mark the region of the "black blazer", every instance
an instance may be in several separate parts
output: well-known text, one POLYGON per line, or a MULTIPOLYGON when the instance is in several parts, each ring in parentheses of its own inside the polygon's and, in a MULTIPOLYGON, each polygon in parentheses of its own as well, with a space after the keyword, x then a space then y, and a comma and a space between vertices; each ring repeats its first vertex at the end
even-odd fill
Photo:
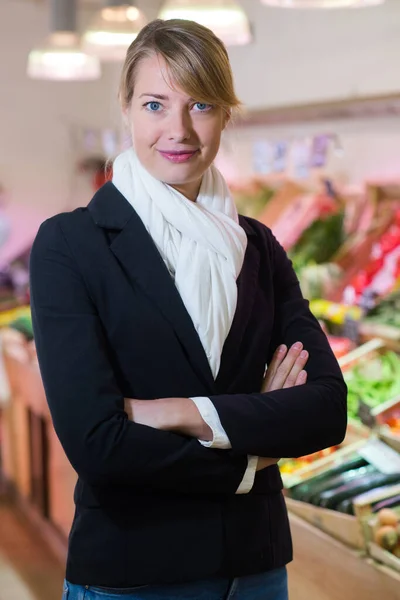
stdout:
POLYGON ((295 457, 341 442, 346 430, 346 386, 326 338, 302 296, 288 257, 268 229, 254 219, 239 217, 249 239, 244 264, 238 280, 238 306, 224 349, 220 371, 215 382, 196 331, 162 259, 138 215, 111 182, 99 190, 88 207, 55 216, 42 224, 31 252, 31 299, 34 330, 40 367, 54 426, 69 459, 79 476, 74 495, 76 510, 70 536, 66 576, 73 584, 126 587, 138 584, 189 581, 217 574, 240 576, 286 565, 293 555, 279 469, 275 466, 258 473, 253 490, 247 495, 234 495, 246 469, 247 454, 277 457, 295 457), (200 395, 211 396, 232 444, 232 451, 206 449, 196 440, 129 422, 123 408, 123 398, 189 397, 200 395), (264 366, 279 343, 291 344, 300 339, 310 353, 307 386, 261 394, 264 366))

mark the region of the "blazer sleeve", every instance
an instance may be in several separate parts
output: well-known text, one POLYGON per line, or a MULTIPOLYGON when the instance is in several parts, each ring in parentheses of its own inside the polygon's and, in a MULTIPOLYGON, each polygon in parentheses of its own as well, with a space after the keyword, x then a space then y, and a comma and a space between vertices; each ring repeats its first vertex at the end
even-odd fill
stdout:
POLYGON ((347 423, 347 389, 340 369, 324 333, 309 308, 309 303, 303 298, 297 278, 285 251, 266 227, 264 233, 269 243, 269 250, 273 257, 275 308, 274 331, 269 353, 269 361, 278 345, 284 343, 289 347, 297 341, 301 341, 310 354, 307 365, 308 383, 303 386, 263 393, 210 396, 219 414, 221 422, 231 442, 233 449, 240 453, 246 453, 267 457, 299 457, 338 444, 344 439, 347 423))
POLYGON ((49 406, 56 432, 71 464, 82 479, 92 485, 127 484, 186 493, 235 493, 244 475, 247 465, 247 456, 233 455, 231 451, 206 449, 196 440, 168 432, 161 431, 129 421, 124 410, 124 398, 116 382, 107 352, 107 346, 101 322, 79 270, 77 262, 71 254, 57 216, 42 224, 33 245, 30 262, 31 302, 34 333, 40 369, 49 406))

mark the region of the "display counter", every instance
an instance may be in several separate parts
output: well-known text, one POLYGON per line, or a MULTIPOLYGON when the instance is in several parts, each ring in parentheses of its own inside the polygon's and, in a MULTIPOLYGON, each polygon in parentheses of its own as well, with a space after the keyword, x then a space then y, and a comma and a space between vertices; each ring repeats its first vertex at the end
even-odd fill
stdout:
POLYGON ((35 522, 60 556, 65 555, 66 541, 72 521, 74 509, 73 492, 77 476, 68 461, 53 428, 37 363, 23 363, 6 354, 4 360, 10 384, 11 396, 9 403, 3 408, 2 429, 2 469, 12 494, 28 517, 35 522))

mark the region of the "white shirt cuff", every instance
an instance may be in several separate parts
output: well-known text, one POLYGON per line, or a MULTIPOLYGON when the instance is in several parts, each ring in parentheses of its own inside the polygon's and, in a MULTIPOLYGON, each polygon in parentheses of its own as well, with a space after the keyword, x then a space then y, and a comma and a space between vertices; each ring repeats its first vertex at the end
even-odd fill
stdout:
POLYGON ((258 456, 254 456, 248 455, 248 465, 245 473, 241 483, 237 489, 236 494, 246 494, 250 492, 253 487, 255 478, 256 471, 258 463, 258 456))
POLYGON ((209 397, 195 397, 194 398, 190 398, 196 405, 202 418, 212 431, 213 435, 213 439, 209 441, 198 440, 202 445, 206 447, 221 449, 231 449, 231 443, 223 427, 216 409, 209 397))

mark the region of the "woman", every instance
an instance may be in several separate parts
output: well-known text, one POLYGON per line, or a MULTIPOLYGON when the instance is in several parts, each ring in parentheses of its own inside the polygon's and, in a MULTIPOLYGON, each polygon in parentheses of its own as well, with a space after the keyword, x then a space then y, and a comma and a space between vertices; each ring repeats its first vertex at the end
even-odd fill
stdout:
POLYGON ((223 130, 237 104, 227 52, 211 31, 191 21, 154 21, 144 28, 128 51, 122 75, 120 95, 124 116, 132 131, 133 148, 115 160, 113 180, 101 188, 87 207, 51 218, 42 225, 31 253, 32 314, 40 367, 55 428, 68 457, 79 476, 75 491, 76 510, 70 536, 64 597, 70 600, 96 600, 122 597, 140 600, 183 599, 221 600, 225 598, 283 600, 287 598, 286 566, 293 554, 277 459, 301 455, 341 442, 346 428, 346 390, 340 371, 326 339, 302 296, 289 260, 269 230, 255 220, 238 216, 222 175, 212 166, 223 130), (271 364, 264 382, 265 364, 271 364))

